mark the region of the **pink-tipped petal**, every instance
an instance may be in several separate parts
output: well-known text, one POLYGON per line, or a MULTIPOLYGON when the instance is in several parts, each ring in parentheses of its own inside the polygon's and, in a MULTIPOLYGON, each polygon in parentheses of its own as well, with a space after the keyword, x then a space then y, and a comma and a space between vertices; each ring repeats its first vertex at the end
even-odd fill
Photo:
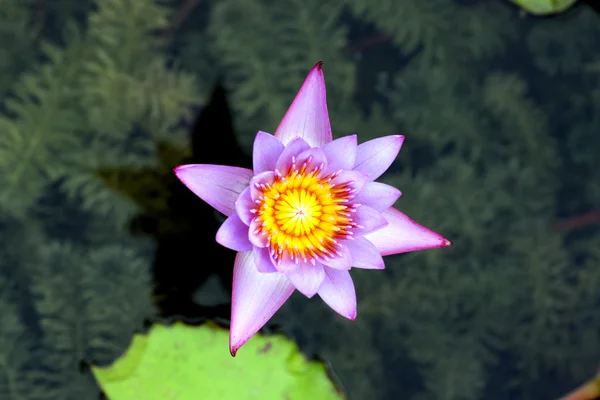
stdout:
POLYGON ((342 316, 351 320, 356 319, 357 309, 355 288, 349 272, 344 270, 337 270, 329 268, 325 268, 325 277, 318 293, 322 300, 334 310, 342 316))
POLYGON ((338 175, 334 177, 330 182, 335 185, 340 185, 348 182, 352 182, 351 186, 355 191, 355 193, 360 192, 365 186, 368 181, 369 177, 365 174, 361 172, 357 171, 348 170, 344 170, 338 175))
POLYGON ((300 153, 296 158, 296 165, 297 169, 302 168, 303 164, 308 161, 307 168, 307 172, 320 167, 321 165, 325 170, 327 166, 327 159, 323 151, 319 148, 310 148, 300 153))
POLYGON ((294 287, 285 275, 278 273, 267 274, 259 272, 255 264, 252 252, 239 252, 236 257, 234 265, 232 293, 232 301, 230 335, 230 352, 234 356, 240 347, 250 339, 257 331, 261 329, 290 296, 294 291, 294 287))
POLYGON ((236 251, 249 251, 253 249, 253 246, 248 237, 248 226, 244 224, 237 214, 231 214, 220 227, 216 235, 216 241, 223 246, 236 251))
POLYGON ((392 186, 378 182, 368 182, 365 186, 354 199, 353 202, 366 205, 380 212, 383 212, 393 205, 397 199, 401 196, 401 192, 392 186))
POLYGON ((370 233, 366 237, 379 251, 383 255, 388 255, 420 250, 444 247, 452 245, 450 241, 439 234, 417 223, 395 208, 391 207, 382 214, 388 222, 388 225, 382 229, 370 233))
MULTIPOLYGON (((341 255, 335 255, 331 258, 327 259, 320 259, 320 261, 324 265, 331 268, 345 270, 349 270, 352 265, 352 257, 350 252, 347 246, 341 246, 339 250, 341 255)), ((348 242, 354 242, 352 241, 345 241, 348 242)))
POLYGON ((250 225, 250 223, 255 216, 255 215, 250 211, 256 207, 256 203, 254 201, 251 196, 251 192, 250 187, 248 187, 242 191, 242 192, 235 202, 236 212, 240 218, 246 225, 250 225))
POLYGON ((254 247, 254 260, 259 272, 264 273, 269 273, 278 272, 274 265, 270 255, 270 251, 269 248, 265 247, 264 248, 254 247))
POLYGON ((191 164, 176 167, 174 171, 177 177, 195 194, 218 211, 228 216, 235 214, 235 202, 241 192, 248 186, 253 174, 251 170, 243 168, 227 166, 203 164, 191 164))
POLYGON ((352 240, 346 241, 345 244, 348 248, 352 258, 352 266, 356 268, 367 269, 384 269, 385 267, 384 261, 379 251, 370 241, 363 237, 352 240))
POLYGON ((294 268, 290 268, 285 274, 296 289, 309 298, 313 297, 318 291, 324 279, 325 274, 323 265, 317 262, 314 266, 311 262, 298 261, 300 262, 294 268))
POLYGON ((289 142, 286 146, 284 150, 281 154, 276 163, 276 168, 280 173, 284 175, 288 173, 289 169, 300 153, 311 148, 310 146, 303 138, 297 137, 289 142))
POLYGON ((339 170, 351 170, 355 165, 357 146, 357 135, 351 135, 336 139, 324 145, 322 149, 328 160, 326 172, 327 174, 335 172, 339 170))
POLYGON ((358 147, 354 170, 363 172, 369 175, 369 180, 372 181, 376 179, 384 173, 394 161, 398 154, 404 140, 404 136, 396 135, 392 135, 371 140, 361 144, 358 147))
POLYGON ((291 270, 297 267, 296 259, 291 257, 289 253, 285 251, 282 255, 278 260, 274 261, 274 265, 277 270, 281 273, 286 273, 291 270))
POLYGON ((249 241, 254 245, 260 248, 266 247, 268 242, 267 235, 263 234, 260 230, 262 223, 258 218, 254 218, 251 222, 249 226, 248 235, 249 241))
POLYGON ((268 185, 273 183, 275 179, 275 173, 272 171, 266 171, 261 173, 257 174, 251 179, 249 184, 250 190, 250 195, 252 200, 256 202, 262 195, 264 193, 256 185, 268 185))
POLYGON ((312 147, 320 147, 327 143, 332 141, 332 135, 329 118, 326 100, 326 90, 323 72, 322 71, 322 62, 319 62, 312 68, 288 110, 276 130, 274 135, 286 146, 294 137, 302 137, 312 147))
POLYGON ((259 131, 256 136, 253 146, 253 169, 255 174, 256 174, 266 171, 272 171, 275 169, 277 160, 283 151, 284 150, 284 146, 281 141, 272 135, 265 132, 259 131))
POLYGON ((353 229, 353 237, 356 238, 364 236, 370 233, 383 228, 389 223, 384 216, 379 212, 367 206, 362 205, 357 208, 355 213, 351 214, 353 221, 357 223, 360 227, 353 229))

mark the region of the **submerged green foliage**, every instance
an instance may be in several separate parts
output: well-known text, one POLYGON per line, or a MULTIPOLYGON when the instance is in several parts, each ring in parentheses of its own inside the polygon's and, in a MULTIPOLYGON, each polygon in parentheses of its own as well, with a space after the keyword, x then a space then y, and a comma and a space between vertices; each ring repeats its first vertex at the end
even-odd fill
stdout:
MULTIPOLYGON (((150 292, 150 278, 148 269, 149 253, 137 242, 97 245, 92 249, 70 242, 50 241, 38 236, 34 248, 27 248, 27 255, 22 255, 20 269, 9 273, 8 263, 3 262, 0 278, 0 302, 3 311, 0 338, 3 344, 0 356, 0 395, 7 399, 57 400, 62 399, 93 399, 97 390, 92 378, 79 372, 79 365, 87 360, 105 364, 120 355, 127 347, 132 333, 141 328, 142 321, 153 314, 150 292)), ((14 223, 4 228, 2 234, 19 240, 34 235, 35 222, 31 221, 29 227, 14 223)))
POLYGON ((21 1, 17 2, 10 0, 0 0, 0 43, 3 43, 0 47, 0 95, 4 95, 9 89, 23 69, 29 69, 35 61, 35 44, 37 36, 39 33, 39 24, 31 22, 31 14, 29 10, 30 1, 21 1))
POLYGON ((117 221, 123 221, 129 214, 124 204, 114 207, 119 198, 113 195, 94 174, 95 169, 105 164, 134 165, 151 163, 155 139, 162 137, 173 139, 183 136, 175 128, 180 120, 189 116, 186 108, 198 99, 193 76, 167 70, 165 56, 154 50, 162 41, 152 37, 151 32, 166 27, 169 10, 148 1, 103 0, 98 2, 98 9, 90 15, 85 33, 72 21, 64 28, 64 45, 58 46, 42 40, 40 49, 46 61, 32 71, 23 74, 4 103, 7 113, 0 121, 0 183, 3 189, 0 195, 0 208, 21 217, 43 196, 46 187, 58 183, 68 196, 80 200, 85 210, 104 216, 117 212, 117 221))
MULTIPOLYGON (((96 399, 98 390, 90 375, 77 370, 81 360, 110 363, 126 348, 133 334, 152 313, 148 245, 131 239, 124 227, 136 210, 133 199, 159 215, 168 214, 164 193, 142 193, 143 199, 126 198, 128 182, 109 172, 117 170, 147 171, 160 163, 157 143, 183 148, 192 105, 197 106, 217 75, 221 75, 229 89, 240 139, 248 151, 257 129, 273 132, 311 65, 323 60, 334 136, 358 133, 360 141, 392 133, 406 134, 406 142, 397 162, 383 179, 405 193, 396 206, 419 222, 445 235, 455 243, 453 248, 387 257, 387 271, 353 271, 359 298, 358 318, 354 323, 340 319, 323 304, 296 296, 274 317, 308 350, 327 357, 354 399, 455 399, 553 398, 595 373, 600 355, 599 329, 600 233, 596 225, 574 230, 559 220, 600 209, 600 70, 598 60, 599 17, 584 5, 552 19, 524 18, 508 2, 392 0, 301 1, 229 0, 202 3, 167 43, 164 31, 180 2, 144 0, 54 1, 36 15, 29 1, 0 0, 0 231, 4 239, 0 246, 0 397, 10 399, 96 399)), ((147 186, 133 174, 127 177, 143 188, 147 186)), ((177 226, 160 227, 171 233, 177 226)))
MULTIPOLYGON (((43 9, 48 18, 67 21, 60 41, 50 41, 39 32, 44 15, 34 15, 29 7, 0 7, 0 18, 11 19, 13 28, 3 22, 0 37, 3 44, 20 44, 23 58, 29 51, 37 53, 25 63, 13 56, 12 63, 1 65, 3 78, 13 74, 9 85, 1 79, 0 150, 0 224, 3 237, 1 279, 16 283, 10 292, 4 285, 0 289, 2 341, 0 397, 4 399, 97 399, 98 389, 90 375, 80 373, 80 364, 87 361, 106 363, 119 356, 127 346, 134 331, 141 329, 143 320, 155 314, 151 300, 150 266, 152 254, 146 243, 131 240, 124 229, 128 217, 135 211, 132 203, 105 185, 96 172, 100 166, 154 165, 155 140, 167 138, 174 143, 182 143, 186 133, 178 125, 190 117, 190 106, 198 103, 198 91, 193 75, 168 68, 166 55, 157 49, 164 43, 154 32, 166 27, 172 8, 151 1, 103 0, 88 3, 93 9, 84 25, 65 14, 49 15, 66 10, 43 9), (28 65, 34 58, 42 61, 28 65)), ((0 46, 7 59, 11 58, 11 47, 0 46)))
POLYGON ((69 244, 49 243, 39 251, 40 261, 31 267, 31 275, 37 277, 31 284, 32 297, 39 316, 39 325, 43 333, 43 357, 39 361, 42 368, 37 379, 43 379, 54 391, 54 398, 47 392, 45 398, 72 399, 90 398, 95 389, 88 376, 82 375, 75 367, 84 360, 93 360, 100 363, 106 363, 118 356, 126 349, 132 333, 139 328, 142 320, 153 314, 150 299, 150 284, 147 264, 149 260, 122 246, 112 245, 97 248, 86 254, 69 244))
POLYGON ((307 67, 322 59, 328 66, 328 95, 334 108, 347 104, 354 92, 356 66, 342 54, 346 45, 347 28, 339 23, 345 6, 340 2, 324 2, 317 0, 292 0, 278 6, 269 1, 230 0, 215 3, 207 29, 214 44, 214 50, 221 66, 227 70, 227 83, 236 89, 232 92, 234 108, 238 113, 240 130, 249 134, 242 136, 242 143, 249 150, 257 127, 274 131, 298 89, 298 80, 291 78, 306 75, 307 67), (277 21, 277 23, 265 23, 265 21, 277 21))
POLYGON ((0 350, 0 398, 11 399, 24 399, 28 397, 35 388, 31 388, 32 380, 28 378, 26 371, 29 363, 33 361, 33 349, 30 336, 24 324, 19 317, 19 310, 15 300, 15 289, 14 285, 10 285, 8 280, 4 277, 0 277, 0 310, 2 310, 2 324, 0 324, 0 343, 2 343, 0 350))

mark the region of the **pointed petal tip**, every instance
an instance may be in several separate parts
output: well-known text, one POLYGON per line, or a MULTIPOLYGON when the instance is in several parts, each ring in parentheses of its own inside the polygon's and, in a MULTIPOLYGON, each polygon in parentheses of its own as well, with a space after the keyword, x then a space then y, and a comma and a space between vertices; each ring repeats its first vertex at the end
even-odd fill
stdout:
POLYGON ((232 291, 231 320, 229 334, 229 343, 230 351, 233 355, 256 333, 260 330, 288 299, 292 295, 294 288, 285 275, 276 273, 261 273, 256 266, 253 251, 238 252, 234 264, 232 291))
POLYGON ((174 171, 175 175, 178 175, 181 171, 183 169, 187 166, 185 165, 179 165, 173 168, 173 173, 174 171))
POLYGON ((405 136, 403 135, 394 135, 396 136, 399 143, 399 145, 401 148, 405 140, 405 136))
POLYGON ((221 165, 205 164, 188 164, 178 166, 174 170, 177 177, 182 183, 196 195, 218 211, 227 216, 232 215, 235 211, 235 207, 234 203, 239 195, 248 185, 254 171, 244 168, 221 165))
POLYGON ((283 118, 274 133, 275 137, 279 138, 282 143, 286 145, 295 137, 302 137, 313 147, 320 147, 327 143, 332 141, 332 136, 327 107, 325 79, 322 69, 322 62, 319 62, 311 69, 283 118))
POLYGON ((434 249, 449 247, 453 246, 453 243, 449 240, 433 231, 430 230, 431 234, 433 235, 437 235, 438 237, 436 242, 432 242, 428 245, 422 245, 422 246, 411 251, 434 249))
POLYGON ((247 335, 233 334, 230 327, 229 348, 231 356, 234 357, 236 356, 240 348, 244 346, 251 338, 255 334, 247 335))
POLYGON ((398 146, 400 150, 401 146, 402 148, 403 143, 405 140, 405 136, 400 134, 396 134, 394 135, 382 136, 389 139, 390 141, 389 145, 398 146))
POLYGON ((372 232, 365 237, 375 246, 382 256, 422 250, 441 248, 451 246, 453 243, 438 233, 416 222, 403 213, 392 207, 382 213, 389 224, 382 229, 372 232))
POLYGON ((183 165, 179 165, 173 168, 173 172, 178 179, 185 185, 187 186, 186 181, 186 177, 185 175, 187 171, 190 167, 193 167, 193 164, 185 164, 183 165))
POLYGON ((230 327, 229 344, 229 348, 231 356, 234 357, 236 356, 240 348, 248 342, 253 335, 252 335, 245 337, 242 335, 237 335, 232 332, 230 327))
POLYGON ((319 61, 313 66, 309 72, 306 77, 306 80, 316 75, 318 80, 324 80, 324 76, 322 68, 323 64, 323 61, 319 61))

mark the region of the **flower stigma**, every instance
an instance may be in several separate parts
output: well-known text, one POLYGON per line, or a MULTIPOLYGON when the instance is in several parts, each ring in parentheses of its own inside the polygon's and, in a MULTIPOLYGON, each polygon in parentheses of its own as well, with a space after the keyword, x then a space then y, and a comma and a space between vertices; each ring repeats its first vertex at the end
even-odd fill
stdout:
POLYGON ((341 174, 342 170, 323 176, 324 163, 313 167, 311 156, 298 168, 294 157, 287 173, 283 174, 276 169, 273 183, 254 183, 260 194, 255 202, 258 206, 250 211, 256 215, 258 228, 252 233, 266 236, 266 244, 274 261, 279 264, 285 255, 297 263, 301 259, 306 262, 316 263, 317 259, 328 259, 342 255, 340 239, 352 239, 353 229, 362 227, 352 220, 352 215, 361 204, 350 204, 357 189, 353 187, 354 180, 336 184, 332 181, 341 174))

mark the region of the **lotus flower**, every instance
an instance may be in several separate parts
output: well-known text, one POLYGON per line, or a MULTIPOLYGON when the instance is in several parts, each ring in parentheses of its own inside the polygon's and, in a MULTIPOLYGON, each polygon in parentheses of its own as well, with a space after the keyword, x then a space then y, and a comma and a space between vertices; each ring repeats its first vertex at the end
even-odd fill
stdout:
POLYGON ((386 136, 357 145, 357 135, 342 137, 333 141, 328 113, 324 78, 321 61, 314 66, 273 135, 259 131, 253 145, 253 170, 231 166, 196 164, 175 167, 176 176, 200 198, 228 217, 217 232, 216 242, 238 252, 234 263, 230 336, 230 351, 233 356, 264 325, 296 290, 310 299, 316 294, 337 313, 351 320, 357 316, 355 288, 349 272, 351 268, 384 269, 383 255, 449 246, 451 242, 440 235, 418 224, 392 206, 401 194, 396 188, 375 181, 394 161, 404 140, 404 136, 386 136))

